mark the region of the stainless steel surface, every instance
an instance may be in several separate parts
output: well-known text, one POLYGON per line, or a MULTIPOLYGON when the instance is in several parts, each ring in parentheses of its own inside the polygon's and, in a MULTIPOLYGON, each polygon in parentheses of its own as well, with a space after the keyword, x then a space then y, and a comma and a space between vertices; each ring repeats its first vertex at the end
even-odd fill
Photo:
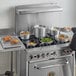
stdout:
POLYGON ((45 26, 41 26, 39 31, 41 32, 39 32, 40 38, 46 37, 46 27, 45 26))
MULTIPOLYGON (((0 52, 11 52, 11 61, 10 59, 11 62, 9 71, 5 71, 10 73, 7 73, 11 75, 9 76, 13 76, 13 51, 18 51, 26 48, 24 47, 23 43, 21 43, 21 47, 13 48, 8 49, 4 49, 1 44, 1 37, 6 36, 4 35, 9 35, 16 36, 15 31, 15 29, 13 28, 10 28, 6 29, 0 29, 0 52)), ((2 74, 0 74, 0 76, 6 76, 8 75, 2 74)))
POLYGON ((49 68, 61 66, 69 63, 68 61, 64 63, 59 63, 58 65, 58 63, 46 66, 42 67, 40 67, 37 65, 34 66, 34 68, 39 69, 48 69, 49 68))
POLYGON ((72 57, 72 54, 68 55, 66 55, 60 56, 61 55, 56 56, 52 57, 54 56, 51 57, 50 55, 50 57, 37 60, 30 60, 29 63, 32 63, 44 61, 48 60, 46 61, 53 60, 57 60, 58 62, 59 59, 63 59, 67 58, 72 57))
MULTIPOLYGON (((28 27, 30 27, 30 28, 35 25, 42 25, 51 26, 51 21, 50 20, 51 16, 51 12, 56 12, 57 14, 57 11, 61 11, 63 9, 56 4, 46 3, 43 4, 36 4, 38 5, 34 4, 36 5, 31 5, 17 6, 16 9, 16 34, 20 35, 19 34, 19 32, 22 31, 27 31, 28 27), (24 15, 21 15, 22 14, 24 15)), ((31 32, 33 31, 32 29, 31 32)))
POLYGON ((11 52, 11 66, 10 71, 11 69, 10 73, 11 71, 11 76, 14 76, 13 72, 14 74, 13 69, 13 52, 11 52))
POLYGON ((9 35, 15 35, 15 28, 9 28, 5 29, 0 29, 0 36, 9 35))
POLYGON ((27 5, 23 6, 19 7, 21 8, 17 7, 19 9, 15 11, 17 12, 15 13, 22 15, 26 14, 30 13, 28 14, 33 13, 37 13, 50 12, 58 12, 63 10, 61 7, 54 3, 46 3, 42 4, 37 4, 31 5, 25 6, 27 5), (31 6, 31 7, 30 8, 30 6, 31 6), (25 8, 24 9, 24 7, 25 7, 25 8))
POLYGON ((34 33, 35 37, 40 38, 42 38, 46 36, 46 27, 42 25, 35 25, 34 28, 34 33))
MULTIPOLYGON (((50 72, 51 73, 55 75, 53 76, 72 76, 74 75, 73 70, 74 72, 74 59, 75 53, 73 52, 68 53, 66 50, 66 53, 63 49, 62 51, 62 48, 69 46, 70 43, 67 43, 63 44, 54 45, 50 46, 42 47, 41 46, 36 48, 28 49, 24 49, 26 50, 21 52, 17 55, 20 55, 17 57, 21 59, 20 60, 19 62, 21 63, 18 63, 20 67, 18 67, 19 73, 18 71, 18 76, 20 75, 21 76, 26 76, 24 75, 29 76, 51 76, 50 72), (64 52, 64 54, 61 53, 64 52), (60 66, 55 66, 58 65, 60 66), (42 69, 45 68, 47 69, 42 69), (34 67, 35 65, 35 69, 34 67), (51 67, 52 66, 54 67, 51 67)), ((55 4, 56 5, 48 4, 40 4, 36 5, 27 5, 16 7, 16 34, 19 36, 20 31, 27 31, 29 26, 30 28, 34 27, 36 25, 45 25, 47 28, 47 26, 51 26, 52 22, 51 20, 50 22, 50 19, 52 15, 51 11, 52 13, 53 11, 55 15, 56 12, 58 15, 58 17, 60 13, 58 14, 62 8, 58 6, 55 4)), ((37 32, 35 32, 38 38, 38 30, 39 29, 35 29, 37 32)), ((29 31, 31 32, 34 30, 32 29, 29 31)))
POLYGON ((58 49, 51 50, 50 47, 48 50, 47 47, 44 51, 44 49, 42 50, 41 48, 41 51, 38 47, 37 49, 35 48, 33 49, 28 50, 30 49, 25 49, 28 51, 22 51, 20 55, 20 60, 21 58, 20 63, 20 73, 19 71, 20 76, 25 76, 25 73, 27 72, 26 76, 48 76, 46 74, 53 71, 56 75, 57 76, 61 75, 62 76, 74 76, 74 64, 75 52, 74 51, 70 53, 65 53, 65 55, 62 55, 61 52, 63 52, 58 50, 60 49, 56 50, 58 49), (38 69, 36 70, 37 69, 33 67, 36 65, 40 68, 39 70, 41 71, 38 71, 38 69), (46 57, 42 57, 41 54, 43 54, 44 52, 45 56, 46 57), (50 56, 45 55, 48 53, 50 54, 50 56), (42 69, 41 70, 41 66, 42 68, 46 68, 47 69, 42 69), (32 58, 33 59, 30 59, 30 55, 32 58), (53 53, 56 51, 56 54, 53 53), (51 55, 52 53, 54 55, 51 55), (59 66, 57 66, 58 63, 59 66), (24 70, 21 69, 25 68, 24 69, 24 70), (49 67, 52 66, 54 67, 49 67), (38 56, 40 57, 37 57, 38 56), (26 72, 25 71, 26 69, 26 72))
POLYGON ((35 37, 39 38, 39 25, 35 25, 34 28, 34 33, 35 37))
POLYGON ((56 6, 51 7, 53 6, 49 7, 51 8, 47 7, 46 9, 41 8, 35 9, 31 9, 33 10, 27 9, 28 10, 24 9, 19 10, 21 9, 19 9, 17 12, 17 14, 24 15, 24 14, 28 14, 39 13, 52 12, 60 12, 64 9, 60 8, 62 7, 56 6))
POLYGON ((65 57, 61 58, 59 56, 60 60, 53 60, 55 59, 51 60, 45 61, 47 60, 43 61, 40 61, 32 63, 29 64, 29 76, 39 76, 37 75, 42 76, 48 76, 46 75, 50 72, 54 72, 55 74, 55 76, 60 76, 58 75, 65 76, 74 76, 74 74, 72 68, 75 69, 72 67, 73 63, 74 62, 69 61, 74 57, 72 55, 68 56, 64 58, 65 57), (55 63, 55 67, 54 65, 55 63), (71 63, 72 63, 72 64, 71 65, 71 63), (57 67, 57 65, 58 65, 58 66, 57 67))

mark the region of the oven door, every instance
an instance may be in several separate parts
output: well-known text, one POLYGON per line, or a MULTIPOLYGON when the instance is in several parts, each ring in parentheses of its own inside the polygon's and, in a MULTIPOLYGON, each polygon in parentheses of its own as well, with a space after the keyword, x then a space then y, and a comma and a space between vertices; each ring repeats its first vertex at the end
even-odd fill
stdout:
POLYGON ((49 60, 38 62, 29 63, 29 76, 72 76, 72 73, 69 60, 62 58, 64 59, 59 59, 49 60))

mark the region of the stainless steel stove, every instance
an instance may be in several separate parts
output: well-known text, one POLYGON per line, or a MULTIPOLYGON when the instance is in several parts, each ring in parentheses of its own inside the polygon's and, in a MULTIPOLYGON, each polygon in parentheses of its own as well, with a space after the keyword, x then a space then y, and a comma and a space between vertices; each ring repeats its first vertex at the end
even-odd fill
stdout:
MULTIPOLYGON (((64 43, 58 42, 53 38, 51 37, 53 39, 53 43, 48 44, 48 43, 41 44, 39 41, 41 39, 38 39, 36 40, 38 44, 39 45, 28 47, 26 43, 28 40, 21 39, 22 42, 24 43, 25 49, 24 51, 21 51, 17 53, 17 76, 74 76, 74 65, 75 55, 74 51, 71 50, 68 46, 69 46, 69 42, 64 43)), ((30 27, 31 29, 32 26, 37 24, 40 25, 40 24, 48 26, 49 25, 51 25, 50 21, 49 21, 51 17, 50 13, 57 12, 61 12, 62 10, 62 8, 61 7, 57 5, 52 3, 50 4, 46 3, 48 4, 42 4, 32 5, 28 5, 20 6, 16 7, 16 32, 17 36, 19 36, 20 31, 27 31, 28 27, 30 27), (45 16, 46 18, 44 18, 45 16), (47 20, 45 19, 47 18, 47 20)), ((31 33, 33 30, 31 31, 30 29, 31 33)), ((35 37, 34 41, 35 39, 36 39, 35 37)))
MULTIPOLYGON (((61 49, 59 46, 59 45, 53 45, 54 46, 39 47, 28 49, 24 50, 26 51, 21 51, 20 53, 16 53, 18 54, 18 59, 19 57, 20 54, 20 61, 18 60, 18 65, 19 63, 17 70, 18 68, 18 75, 21 76, 51 76, 53 74, 54 74, 53 76, 60 76, 58 75, 65 76, 74 76, 74 70, 75 60, 74 62, 75 56, 75 52, 68 48, 62 47, 64 46, 63 44, 61 49)), ((61 45, 60 43, 60 47, 61 45)))

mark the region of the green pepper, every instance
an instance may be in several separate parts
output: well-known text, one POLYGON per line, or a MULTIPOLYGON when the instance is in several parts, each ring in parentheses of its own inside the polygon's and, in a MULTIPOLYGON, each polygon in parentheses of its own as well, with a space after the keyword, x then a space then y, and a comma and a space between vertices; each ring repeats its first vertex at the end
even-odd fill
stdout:
POLYGON ((43 38, 42 37, 41 42, 50 42, 54 40, 51 38, 43 38))

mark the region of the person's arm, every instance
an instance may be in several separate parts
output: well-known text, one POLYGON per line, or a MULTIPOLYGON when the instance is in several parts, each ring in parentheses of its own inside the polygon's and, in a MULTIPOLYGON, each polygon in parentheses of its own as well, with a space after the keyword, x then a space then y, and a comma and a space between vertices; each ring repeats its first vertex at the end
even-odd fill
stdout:
POLYGON ((76 33, 76 27, 72 27, 72 29, 70 29, 74 32, 72 33, 76 33))

